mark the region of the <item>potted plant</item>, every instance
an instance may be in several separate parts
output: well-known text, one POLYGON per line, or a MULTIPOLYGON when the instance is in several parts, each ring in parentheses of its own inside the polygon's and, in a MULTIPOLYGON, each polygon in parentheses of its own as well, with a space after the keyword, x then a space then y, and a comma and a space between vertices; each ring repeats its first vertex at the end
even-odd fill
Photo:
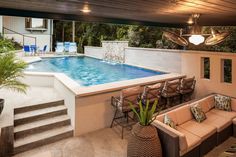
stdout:
MULTIPOLYGON (((5 88, 14 90, 25 93, 26 91, 27 85, 23 83, 18 79, 22 77, 23 77, 23 72, 27 65, 25 62, 18 59, 16 57, 14 53, 4 53, 0 54, 0 89, 5 88)), ((0 99, 0 115, 2 111, 4 106, 4 99, 0 99)))
POLYGON ((145 106, 145 108, 140 100, 139 105, 139 111, 136 110, 132 104, 130 104, 131 108, 138 118, 139 122, 135 125, 134 126, 131 132, 131 137, 128 139, 127 154, 128 157, 162 157, 162 150, 160 140, 157 131, 155 127, 150 124, 155 120, 156 116, 153 116, 157 106, 158 102, 156 99, 155 101, 151 107, 149 107, 149 101, 147 101, 145 106))

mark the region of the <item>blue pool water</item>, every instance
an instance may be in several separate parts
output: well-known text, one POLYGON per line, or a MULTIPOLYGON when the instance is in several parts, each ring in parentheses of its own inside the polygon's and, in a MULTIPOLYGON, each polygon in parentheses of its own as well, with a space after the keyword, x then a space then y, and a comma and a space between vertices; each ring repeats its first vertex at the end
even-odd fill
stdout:
POLYGON ((80 85, 85 86, 89 86, 119 81, 147 77, 151 76, 164 74, 163 72, 155 71, 128 65, 124 64, 114 64, 108 63, 98 59, 87 57, 62 57, 58 58, 52 58, 44 59, 41 61, 30 64, 26 70, 26 71, 47 72, 58 72, 63 73, 79 83, 80 85))

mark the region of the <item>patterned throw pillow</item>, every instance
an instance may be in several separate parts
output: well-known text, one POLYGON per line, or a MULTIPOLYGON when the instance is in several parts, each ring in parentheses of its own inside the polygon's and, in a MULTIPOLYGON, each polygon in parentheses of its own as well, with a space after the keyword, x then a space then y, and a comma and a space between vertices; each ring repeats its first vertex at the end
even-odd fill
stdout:
POLYGON ((198 105, 191 106, 190 109, 196 121, 200 123, 206 119, 206 115, 205 114, 202 110, 200 106, 197 104, 198 105))
POLYGON ((219 109, 220 110, 228 111, 232 111, 231 104, 231 98, 227 96, 219 95, 215 95, 214 99, 215 97, 215 108, 219 109))
POLYGON ((164 115, 164 119, 163 120, 164 124, 165 124, 171 127, 172 128, 176 129, 176 126, 174 122, 168 115, 164 115))

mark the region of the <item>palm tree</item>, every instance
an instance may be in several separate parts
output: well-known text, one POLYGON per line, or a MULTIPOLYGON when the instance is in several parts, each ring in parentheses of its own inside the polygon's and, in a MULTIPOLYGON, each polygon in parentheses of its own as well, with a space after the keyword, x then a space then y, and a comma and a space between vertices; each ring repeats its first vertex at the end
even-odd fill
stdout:
POLYGON ((19 92, 20 92, 26 93, 26 90, 28 86, 20 81, 20 80, 18 79, 23 77, 23 72, 27 65, 24 61, 17 59, 15 54, 13 53, 4 53, 0 55, 0 89, 5 88, 15 90, 19 92))

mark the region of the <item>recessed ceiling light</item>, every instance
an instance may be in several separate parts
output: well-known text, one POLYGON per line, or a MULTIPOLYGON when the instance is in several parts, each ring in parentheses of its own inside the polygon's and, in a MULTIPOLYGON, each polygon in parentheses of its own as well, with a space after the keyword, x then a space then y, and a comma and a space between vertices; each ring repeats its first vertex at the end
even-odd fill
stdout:
POLYGON ((81 12, 86 13, 90 13, 91 11, 88 6, 89 5, 84 5, 83 9, 80 10, 81 12))

